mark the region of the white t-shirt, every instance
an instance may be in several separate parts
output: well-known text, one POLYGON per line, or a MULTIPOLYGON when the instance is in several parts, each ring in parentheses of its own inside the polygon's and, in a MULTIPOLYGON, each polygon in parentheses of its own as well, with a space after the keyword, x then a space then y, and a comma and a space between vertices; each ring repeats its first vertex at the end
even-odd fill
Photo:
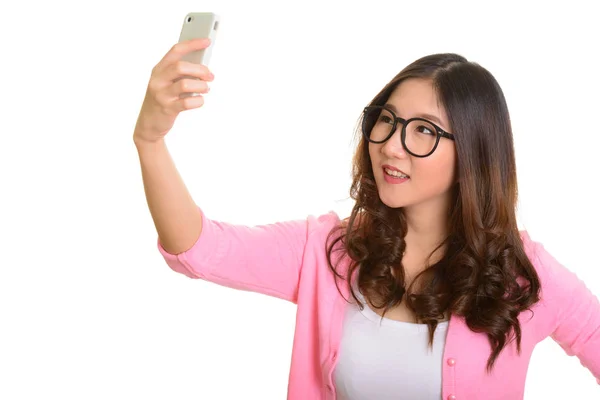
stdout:
POLYGON ((368 307, 359 291, 355 290, 358 297, 365 306, 361 311, 354 302, 348 305, 345 316, 338 360, 334 373, 334 378, 338 400, 440 400, 442 389, 442 360, 448 326, 448 321, 439 323, 434 334, 433 351, 428 346, 428 328, 426 324, 419 324, 397 321, 381 317, 368 307))

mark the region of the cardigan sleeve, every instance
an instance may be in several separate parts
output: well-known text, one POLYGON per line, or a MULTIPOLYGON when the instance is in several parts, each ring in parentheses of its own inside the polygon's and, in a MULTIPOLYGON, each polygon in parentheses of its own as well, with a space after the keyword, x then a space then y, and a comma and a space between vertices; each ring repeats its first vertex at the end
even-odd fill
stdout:
POLYGON ((168 266, 173 270, 190 278, 204 280, 235 289, 256 292, 287 300, 296 303, 300 276, 304 267, 304 253, 312 233, 319 230, 331 229, 340 218, 332 211, 319 217, 311 215, 304 219, 286 221, 254 226, 246 226, 211 220, 200 209, 202 217, 202 231, 196 243, 187 251, 177 254, 170 254, 162 246, 159 239, 157 245, 168 266))
POLYGON ((598 384, 600 384, 600 303, 598 299, 577 275, 565 267, 550 254, 541 244, 537 243, 537 254, 541 269, 546 275, 545 284, 542 289, 545 297, 551 304, 554 310, 554 320, 551 327, 551 336, 563 349, 570 356, 577 356, 581 364, 593 374, 598 384))

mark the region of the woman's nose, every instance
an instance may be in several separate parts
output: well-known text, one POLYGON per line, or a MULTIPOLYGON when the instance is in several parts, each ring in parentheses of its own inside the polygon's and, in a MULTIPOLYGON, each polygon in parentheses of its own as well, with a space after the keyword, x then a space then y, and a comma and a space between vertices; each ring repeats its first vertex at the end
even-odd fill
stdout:
POLYGON ((404 148, 401 141, 401 129, 396 129, 392 136, 384 143, 381 150, 387 157, 392 158, 392 157, 399 158, 404 158, 408 156, 408 154, 404 148))

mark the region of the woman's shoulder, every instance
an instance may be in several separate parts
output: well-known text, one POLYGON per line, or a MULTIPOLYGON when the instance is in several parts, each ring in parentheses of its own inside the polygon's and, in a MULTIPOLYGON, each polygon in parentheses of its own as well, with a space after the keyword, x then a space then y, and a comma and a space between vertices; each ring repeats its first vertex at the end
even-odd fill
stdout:
POLYGON ((537 241, 532 238, 527 230, 520 230, 519 233, 522 241, 523 249, 529 260, 532 264, 539 276, 540 275, 545 275, 546 271, 547 263, 544 262, 543 254, 547 252, 541 242, 537 241))
POLYGON ((330 209, 328 212, 322 213, 317 213, 309 214, 307 218, 308 234, 309 238, 312 237, 325 238, 334 230, 338 230, 345 227, 345 219, 341 218, 338 212, 330 209))
POLYGON ((569 282, 578 280, 578 276, 560 261, 545 247, 543 243, 531 237, 529 233, 524 230, 520 232, 523 243, 523 247, 526 254, 536 271, 538 275, 543 290, 547 292, 552 290, 556 286, 563 286, 569 282))

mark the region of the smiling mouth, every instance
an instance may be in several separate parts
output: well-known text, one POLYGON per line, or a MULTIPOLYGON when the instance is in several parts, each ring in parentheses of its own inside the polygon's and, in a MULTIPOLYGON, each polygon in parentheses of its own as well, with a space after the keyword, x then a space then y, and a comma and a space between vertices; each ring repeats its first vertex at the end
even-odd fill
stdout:
POLYGON ((395 178, 402 179, 407 179, 411 177, 399 171, 394 170, 387 168, 384 167, 383 169, 385 174, 388 176, 395 178))

